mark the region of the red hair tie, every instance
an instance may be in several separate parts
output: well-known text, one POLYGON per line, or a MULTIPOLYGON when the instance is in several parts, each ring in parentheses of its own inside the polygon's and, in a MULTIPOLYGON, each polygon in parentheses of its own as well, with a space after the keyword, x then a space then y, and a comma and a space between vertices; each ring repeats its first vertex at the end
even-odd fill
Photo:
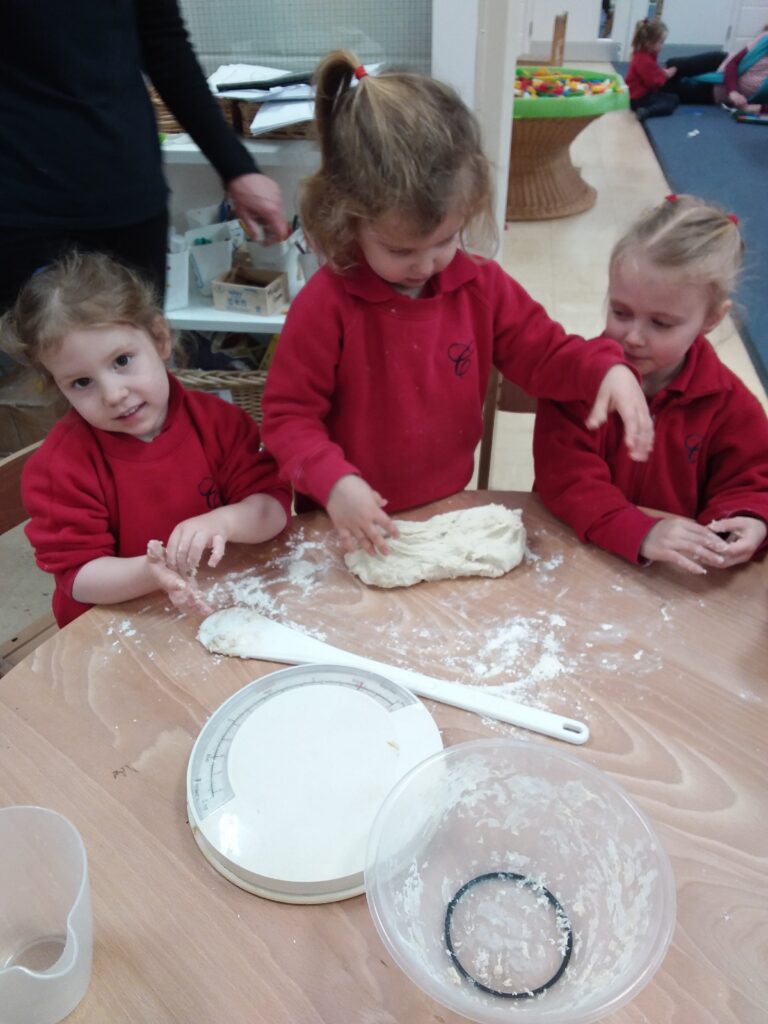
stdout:
POLYGON ((366 76, 367 76, 368 72, 363 65, 360 65, 354 69, 354 77, 359 80, 366 76))
POLYGON ((735 225, 739 225, 739 217, 733 213, 729 213, 726 218, 735 225))
POLYGON ((665 201, 672 203, 676 202, 678 198, 677 194, 672 193, 665 196, 665 201))

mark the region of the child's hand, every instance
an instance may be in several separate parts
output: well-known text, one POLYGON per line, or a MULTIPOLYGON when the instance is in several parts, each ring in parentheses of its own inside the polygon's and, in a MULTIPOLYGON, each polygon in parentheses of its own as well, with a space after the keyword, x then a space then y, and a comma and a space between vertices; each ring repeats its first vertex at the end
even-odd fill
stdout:
POLYGON ((744 516, 730 518, 711 522, 707 528, 719 534, 728 533, 723 560, 718 567, 725 568, 747 562, 764 541, 768 532, 768 525, 761 519, 744 516))
POLYGON ((225 518, 220 508, 183 521, 174 528, 166 544, 166 560, 169 566, 185 576, 197 569, 205 549, 211 549, 211 554, 208 560, 208 566, 215 567, 224 555, 226 543, 229 538, 225 518))
POLYGON ((677 66, 670 66, 664 69, 667 79, 671 79, 677 72, 677 66))
POLYGON ((650 561, 669 563, 694 574, 706 574, 706 566, 719 568, 725 565, 724 557, 729 545, 720 538, 711 528, 697 523, 693 520, 676 516, 662 519, 655 524, 646 536, 640 548, 641 557, 650 561))
POLYGON ((343 477, 332 487, 327 504, 327 511, 339 536, 344 552, 353 552, 359 545, 369 554, 379 553, 387 554, 386 538, 399 536, 395 523, 381 510, 387 502, 359 476, 350 474, 343 477))
POLYGON ((213 608, 207 604, 193 579, 183 576, 175 569, 168 565, 166 552, 159 540, 150 540, 147 550, 147 563, 158 588, 166 592, 173 605, 183 611, 206 615, 211 614, 213 608))
POLYGON ((637 461, 646 461, 652 449, 653 443, 653 425, 648 408, 647 400, 634 375, 628 367, 623 365, 615 365, 606 373, 601 383, 594 403, 586 422, 588 429, 595 429, 603 424, 611 412, 617 411, 624 424, 625 441, 631 458, 637 461))

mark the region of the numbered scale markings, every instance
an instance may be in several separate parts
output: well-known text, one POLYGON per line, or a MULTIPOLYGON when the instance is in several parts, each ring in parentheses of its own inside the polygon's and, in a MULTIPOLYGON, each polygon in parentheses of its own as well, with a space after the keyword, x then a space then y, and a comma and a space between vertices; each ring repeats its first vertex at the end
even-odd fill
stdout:
POLYGON ((345 898, 363 892, 363 869, 368 833, 378 808, 390 789, 409 769, 443 747, 437 726, 425 707, 408 690, 375 673, 342 666, 304 665, 272 673, 245 686, 218 708, 204 726, 190 755, 187 778, 188 818, 198 845, 214 867, 232 882, 259 895, 288 902, 323 902, 345 898))

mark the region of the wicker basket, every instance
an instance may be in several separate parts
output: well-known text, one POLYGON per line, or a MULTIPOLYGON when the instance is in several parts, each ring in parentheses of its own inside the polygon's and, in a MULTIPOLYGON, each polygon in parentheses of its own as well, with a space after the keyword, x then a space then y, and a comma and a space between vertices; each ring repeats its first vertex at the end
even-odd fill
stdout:
POLYGON ((536 220, 560 218, 583 212, 591 208, 596 200, 596 190, 584 181, 579 171, 571 162, 569 147, 578 134, 596 118, 587 116, 578 117, 530 119, 515 120, 512 133, 506 213, 506 220, 536 220))
POLYGON ((191 390, 213 392, 225 390, 230 392, 234 403, 241 407, 257 421, 261 420, 261 400, 267 375, 266 371, 228 371, 207 371, 195 369, 182 369, 172 371, 182 385, 191 390))
MULTIPOLYGON (((175 118, 153 87, 149 86, 149 93, 155 115, 158 131, 164 135, 184 133, 184 129, 175 118)), ((238 112, 236 108, 236 101, 223 98, 216 98, 224 117, 228 124, 237 130, 238 112)))
POLYGON ((270 131, 253 135, 250 126, 261 104, 257 102, 245 101, 237 101, 237 112, 234 123, 235 128, 244 138, 265 140, 272 139, 304 139, 313 137, 313 128, 314 122, 310 120, 270 131))

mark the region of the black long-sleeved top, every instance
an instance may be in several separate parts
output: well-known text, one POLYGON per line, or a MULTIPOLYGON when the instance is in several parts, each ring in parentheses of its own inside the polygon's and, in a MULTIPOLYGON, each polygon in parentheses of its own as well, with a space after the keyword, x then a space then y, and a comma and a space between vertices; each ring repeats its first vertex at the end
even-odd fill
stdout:
POLYGON ((137 223, 161 213, 167 200, 156 122, 141 71, 146 73, 173 114, 186 129, 225 181, 256 169, 253 160, 225 122, 195 56, 175 0, 0 0, 0 225, 30 228, 70 227, 99 228, 137 223))

